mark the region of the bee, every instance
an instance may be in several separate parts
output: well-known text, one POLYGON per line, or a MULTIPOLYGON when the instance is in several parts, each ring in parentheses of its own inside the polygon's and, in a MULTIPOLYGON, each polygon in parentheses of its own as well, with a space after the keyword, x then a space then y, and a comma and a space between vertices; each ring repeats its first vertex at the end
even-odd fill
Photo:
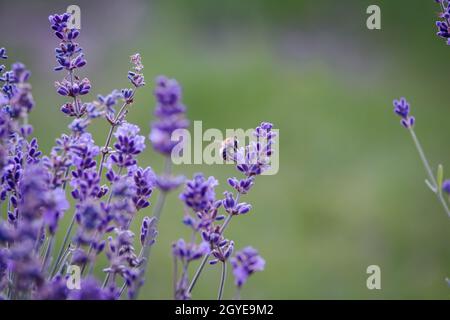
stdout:
POLYGON ((236 154, 238 150, 238 141, 236 137, 229 137, 227 138, 221 142, 220 154, 221 154, 224 161, 226 161, 230 159, 235 160, 236 154))

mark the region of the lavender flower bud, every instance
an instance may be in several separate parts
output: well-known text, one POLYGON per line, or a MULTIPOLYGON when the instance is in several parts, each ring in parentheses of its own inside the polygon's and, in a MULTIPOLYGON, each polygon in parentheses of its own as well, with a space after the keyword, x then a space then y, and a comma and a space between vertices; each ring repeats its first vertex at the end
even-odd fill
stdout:
POLYGON ((401 117, 401 123, 406 129, 413 127, 415 121, 414 117, 410 116, 409 117, 410 110, 410 106, 408 102, 407 102, 405 98, 400 98, 400 100, 394 100, 393 104, 394 106, 394 111, 397 115, 401 117))
POLYGON ((443 191, 448 194, 450 194, 450 180, 445 180, 442 184, 442 191, 443 191))
POLYGON ((157 221, 155 217, 150 218, 146 216, 147 217, 144 217, 142 222, 141 229, 140 239, 142 246, 152 246, 155 241, 156 235, 157 237, 156 225, 157 221))
POLYGON ((196 212, 205 211, 209 210, 213 206, 215 199, 215 193, 214 188, 218 185, 218 181, 214 177, 210 177, 207 179, 201 174, 199 173, 194 175, 193 180, 188 181, 184 190, 180 195, 180 199, 185 203, 185 205, 191 208, 196 212))
POLYGON ((231 263, 233 270, 233 274, 235 278, 235 283, 239 288, 243 286, 251 275, 255 272, 264 270, 265 260, 259 255, 257 251, 251 247, 247 247, 236 253, 235 257, 231 258, 231 263))

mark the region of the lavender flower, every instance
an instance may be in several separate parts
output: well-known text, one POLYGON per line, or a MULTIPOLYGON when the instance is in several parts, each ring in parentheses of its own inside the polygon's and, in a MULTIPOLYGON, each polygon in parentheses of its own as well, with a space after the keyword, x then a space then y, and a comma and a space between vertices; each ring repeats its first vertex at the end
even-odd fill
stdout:
POLYGON ((186 107, 181 103, 181 88, 177 81, 160 75, 156 80, 156 84, 157 86, 154 92, 157 102, 154 114, 160 119, 152 123, 152 129, 149 138, 155 150, 165 155, 170 156, 173 148, 179 141, 172 141, 171 138, 173 132, 178 129, 184 129, 188 127, 189 123, 185 116, 186 107))
POLYGON ((176 257, 187 263, 201 258, 210 251, 208 242, 202 242, 201 244, 197 245, 193 243, 186 243, 184 239, 180 239, 172 245, 172 254, 176 257))
POLYGON ((128 167, 132 166, 136 164, 135 156, 141 153, 145 148, 145 137, 138 134, 140 130, 138 126, 128 123, 123 123, 117 130, 114 135, 118 141, 114 145, 117 152, 112 154, 110 159, 115 164, 120 167, 128 167))
POLYGON ((134 198, 133 196, 133 201, 135 205, 137 210, 139 210, 147 207, 151 204, 148 200, 152 193, 156 183, 156 176, 151 168, 148 167, 144 169, 139 168, 133 173, 133 177, 136 188, 136 192, 134 198))
MULTIPOLYGON (((61 81, 55 83, 56 91, 63 96, 69 96, 73 98, 73 102, 66 102, 61 108, 62 112, 69 116, 79 118, 86 115, 87 109, 82 107, 84 105, 78 97, 84 95, 90 92, 91 86, 89 79, 85 78, 81 79, 75 75, 75 71, 85 66, 86 64, 82 47, 73 40, 77 39, 80 33, 77 29, 68 27, 68 22, 71 14, 65 13, 63 14, 49 15, 49 21, 56 37, 61 41, 55 51, 55 57, 58 65, 54 68, 55 71, 66 70, 68 75, 61 81)), ((72 129, 77 127, 72 125, 72 129)))
POLYGON ((144 75, 140 72, 142 71, 144 67, 142 63, 140 53, 135 53, 137 54, 133 54, 130 58, 130 60, 133 65, 133 67, 134 71, 129 71, 128 74, 128 78, 130 81, 136 88, 141 87, 145 85, 144 75))
POLYGON ((194 176, 193 180, 187 182, 184 192, 180 195, 180 199, 189 207, 196 212, 201 212, 209 210, 213 204, 215 200, 215 193, 214 188, 218 185, 218 181, 214 177, 210 177, 206 180, 202 173, 199 173, 194 176))
POLYGON ((442 19, 435 22, 438 29, 437 35, 442 38, 447 40, 447 44, 450 45, 450 10, 449 1, 445 0, 435 0, 436 2, 440 4, 442 11, 438 16, 442 19))
POLYGON ((442 191, 443 191, 448 194, 450 194, 450 180, 445 180, 442 185, 442 191))
POLYGON ((154 245, 153 244, 157 235, 156 226, 156 219, 153 217, 151 218, 147 216, 143 218, 141 226, 140 240, 142 247, 154 245))
POLYGON ((409 115, 410 113, 410 106, 408 102, 407 102, 405 98, 401 98, 398 100, 394 100, 393 103, 394 107, 394 111, 397 115, 401 117, 401 123, 406 129, 414 127, 415 119, 414 117, 409 115))
POLYGON ((250 276, 254 273, 259 271, 263 271, 265 266, 265 261, 260 255, 259 257, 258 251, 251 247, 247 247, 236 253, 235 257, 231 258, 231 264, 233 268, 233 274, 235 278, 235 283, 238 288, 241 288, 247 281, 250 276))
MULTIPOLYGON (((113 91, 105 96, 99 95, 94 102, 84 102, 80 99, 91 92, 90 79, 78 77, 77 72, 87 64, 82 48, 76 41, 81 31, 69 26, 70 13, 50 15, 49 22, 59 44, 55 51, 56 71, 65 71, 63 78, 55 83, 57 94, 69 98, 61 107, 61 111, 72 120, 69 126, 70 134, 62 134, 48 156, 43 156, 28 120, 28 115, 35 105, 28 82, 30 73, 22 63, 14 63, 8 71, 4 65, 0 65, 0 178, 0 200, 7 203, 7 219, 0 221, 0 298, 13 299, 118 299, 126 289, 129 299, 137 298, 144 281, 151 248, 156 240, 158 223, 167 193, 185 182, 185 177, 172 175, 170 154, 177 141, 170 141, 174 130, 187 128, 186 109, 182 102, 181 88, 176 80, 158 76, 154 92, 157 102, 154 114, 158 119, 152 123, 150 140, 155 150, 164 155, 166 164, 163 173, 156 175, 150 167, 139 167, 138 156, 145 150, 145 138, 139 134, 141 128, 126 121, 129 106, 133 103, 136 89, 145 86, 142 59, 138 53, 130 57, 132 68, 127 75, 132 87, 113 91), (56 259, 53 252, 60 219, 71 208, 65 193, 69 191, 74 200, 73 215, 56 259), (155 187, 161 190, 153 215, 143 217, 138 242, 129 227, 140 211, 150 207, 150 198, 155 187), (102 149, 97 145, 89 132, 89 125, 96 118, 105 119, 111 126, 102 149), (81 265, 82 278, 80 291, 67 289, 65 272, 68 265, 81 265), (109 264, 103 268, 105 278, 102 285, 92 275, 99 256, 105 252, 109 264), (102 170, 104 166, 108 169, 105 176, 106 184, 102 185, 102 170), (135 243, 140 243, 139 254, 135 249, 135 243), (124 284, 117 288, 119 280, 124 284), (117 109, 119 101, 124 104, 117 109)), ((262 174, 269 166, 274 134, 270 123, 262 123, 255 131, 256 141, 242 150, 242 162, 236 161, 237 169, 245 174, 243 179, 231 178, 227 181, 237 193, 225 192, 224 199, 216 199, 215 188, 219 182, 213 177, 205 178, 203 174, 197 174, 188 182, 180 197, 186 207, 184 222, 194 233, 189 243, 181 239, 172 245, 172 255, 183 267, 180 278, 175 280, 174 296, 178 299, 189 299, 200 269, 190 283, 188 269, 191 262, 202 259, 201 269, 211 256, 210 265, 219 262, 223 265, 219 299, 222 295, 227 265, 234 249, 234 241, 225 238, 224 232, 233 216, 247 213, 252 205, 239 201, 240 196, 249 192, 257 175, 262 174), (222 204, 227 216, 220 214, 222 204)), ((0 47, 0 59, 7 59, 6 50, 0 47)))
POLYGON ((71 290, 68 299, 71 300, 110 300, 117 299, 118 295, 118 292, 112 291, 108 288, 104 289, 101 285, 96 279, 92 277, 88 277, 81 282, 80 286, 81 290, 71 290))

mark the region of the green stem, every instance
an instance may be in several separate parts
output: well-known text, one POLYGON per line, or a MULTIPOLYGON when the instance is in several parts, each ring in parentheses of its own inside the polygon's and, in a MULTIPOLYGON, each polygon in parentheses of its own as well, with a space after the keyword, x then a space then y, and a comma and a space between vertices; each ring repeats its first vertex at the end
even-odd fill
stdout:
POLYGON ((70 235, 74 225, 75 219, 75 212, 73 215, 67 231, 64 237, 62 246, 61 247, 54 265, 52 270, 50 274, 51 277, 55 275, 56 270, 58 270, 58 266, 61 261, 61 259, 66 249, 67 243, 69 239, 70 235))
POLYGON ((49 242, 45 252, 44 255, 42 266, 42 270, 45 270, 46 266, 47 266, 48 260, 53 250, 54 243, 55 239, 55 235, 53 234, 52 234, 49 240, 49 242))
MULTIPOLYGON (((112 123, 104 146, 102 150, 102 155, 98 171, 98 176, 101 178, 105 160, 108 153, 109 144, 110 144, 115 127, 118 125, 118 121, 123 114, 126 110, 127 106, 131 105, 130 104, 127 100, 121 107, 118 112, 112 123)), ((135 91, 133 91, 131 99, 133 98, 135 91)))
POLYGON ((178 272, 178 262, 177 257, 174 256, 173 261, 174 265, 173 270, 173 291, 174 299, 176 299, 177 288, 177 284, 178 278, 177 280, 178 272))
MULTIPOLYGON (((191 292, 195 285, 202 271, 205 266, 210 255, 209 253, 204 256, 204 257, 195 274, 188 289, 188 293, 192 293, 191 292)), ((220 232, 222 235, 223 233, 229 224, 233 216, 234 215, 229 214, 221 227, 220 232)), ((238 203, 239 199, 239 193, 236 198, 236 203, 238 203)))
MULTIPOLYGON (((165 202, 167 194, 165 191, 161 191, 158 197, 157 202, 154 208, 153 215, 156 219, 156 228, 159 222, 165 202)), ((151 248, 154 246, 145 246, 143 250, 142 258, 143 258, 142 272, 141 277, 145 280, 145 275, 147 271, 147 268, 151 253, 151 248)), ((165 160, 163 175, 170 175, 172 167, 172 160, 168 155, 165 160)), ((135 297, 137 298, 141 287, 137 287, 135 297)))
POLYGON ((417 150, 422 161, 428 176, 429 181, 434 190, 432 190, 437 196, 439 201, 442 205, 447 215, 450 217, 450 211, 447 204, 437 183, 437 180, 434 175, 430 165, 428 161, 421 145, 413 129, 411 127, 409 130, 417 150))
POLYGON ((222 300, 224 286, 226 279, 226 273, 227 269, 226 265, 226 261, 222 261, 222 271, 220 285, 219 284, 218 300, 222 300))

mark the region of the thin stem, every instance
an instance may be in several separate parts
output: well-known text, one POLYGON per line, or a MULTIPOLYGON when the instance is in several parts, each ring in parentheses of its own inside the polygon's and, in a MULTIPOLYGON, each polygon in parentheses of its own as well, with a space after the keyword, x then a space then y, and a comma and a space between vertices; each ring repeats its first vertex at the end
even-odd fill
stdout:
POLYGON ((410 127, 410 132, 413 140, 415 144, 417 150, 426 170, 429 179, 434 187, 437 187, 437 183, 431 168, 419 141, 413 129, 411 128, 410 127))
POLYGON ((437 183, 437 179, 435 177, 431 168, 421 145, 413 129, 411 127, 409 130, 411 134, 413 140, 415 144, 417 150, 422 161, 432 186, 434 188, 434 192, 437 196, 445 211, 450 218, 450 211, 447 204, 437 183))
POLYGON ((124 282, 120 290, 119 294, 119 298, 120 298, 127 287, 126 282, 124 282))
POLYGON ((241 298, 241 288, 239 287, 237 287, 234 297, 234 300, 240 300, 241 298))
POLYGON ((112 124, 109 131, 105 144, 102 150, 102 156, 99 167, 98 172, 98 176, 101 177, 103 169, 103 166, 106 159, 106 155, 108 154, 108 148, 111 141, 112 136, 114 131, 115 126, 116 125, 112 124))
POLYGON ((57 274, 62 274, 62 272, 67 261, 71 253, 68 248, 67 248, 63 257, 61 261, 60 266, 58 270, 57 274))
POLYGON ((188 288, 188 293, 191 293, 202 271, 205 266, 208 259, 210 255, 210 253, 207 253, 202 260, 192 279, 190 284, 188 288))
POLYGON ((50 274, 52 277, 58 268, 58 265, 61 261, 61 259, 65 251, 67 244, 69 238, 74 225, 75 219, 75 212, 73 215, 67 231, 64 237, 62 246, 61 247, 54 265, 50 274))
POLYGON ((233 216, 234 215, 229 214, 231 215, 228 215, 221 227, 220 230, 220 234, 223 234, 224 231, 227 227, 231 220, 233 216))
POLYGON ((126 110, 127 106, 131 104, 129 101, 132 101, 135 91, 133 91, 129 100, 125 101, 121 108, 119 110, 116 116, 112 122, 111 125, 105 144, 102 150, 102 157, 99 166, 98 173, 99 177, 101 177, 104 165, 105 160, 108 153, 108 149, 114 132, 115 127, 118 125, 118 121, 123 114, 126 110))
POLYGON ((226 277, 227 266, 226 261, 222 261, 222 270, 221 279, 219 287, 218 296, 218 300, 222 300, 224 285, 225 285, 226 277))
POLYGON ((106 276, 102 285, 102 288, 105 288, 109 281, 110 277, 110 273, 108 272, 106 276))
POLYGON ((177 286, 178 278, 177 280, 178 274, 178 261, 176 256, 174 256, 173 261, 174 265, 173 270, 173 289, 174 299, 176 299, 177 286))
MULTIPOLYGON (((192 280, 188 290, 188 293, 192 293, 191 292, 197 281, 210 255, 210 253, 206 254, 198 268, 192 280)), ((220 232, 222 235, 229 224, 233 216, 234 215, 229 214, 221 227, 220 232)), ((236 197, 236 203, 238 203, 240 194, 239 193, 236 197)))
MULTIPOLYGON (((159 222, 165 202, 167 194, 165 191, 161 191, 158 197, 157 202, 154 208, 153 215, 156 219, 156 228, 159 222)), ((154 246, 146 246, 143 248, 142 257, 143 261, 141 278, 145 279, 145 275, 147 271, 147 268, 151 253, 151 248, 154 246)), ((171 159, 168 155, 165 159, 164 169, 163 174, 168 175, 171 173, 172 163, 171 159)), ((137 287, 135 297, 137 298, 139 293, 140 287, 137 287)))
POLYGON ((50 237, 49 242, 46 249, 43 260, 42 266, 42 270, 45 270, 46 267, 48 262, 49 257, 50 257, 53 250, 54 243, 55 239, 55 235, 53 233, 50 237))

